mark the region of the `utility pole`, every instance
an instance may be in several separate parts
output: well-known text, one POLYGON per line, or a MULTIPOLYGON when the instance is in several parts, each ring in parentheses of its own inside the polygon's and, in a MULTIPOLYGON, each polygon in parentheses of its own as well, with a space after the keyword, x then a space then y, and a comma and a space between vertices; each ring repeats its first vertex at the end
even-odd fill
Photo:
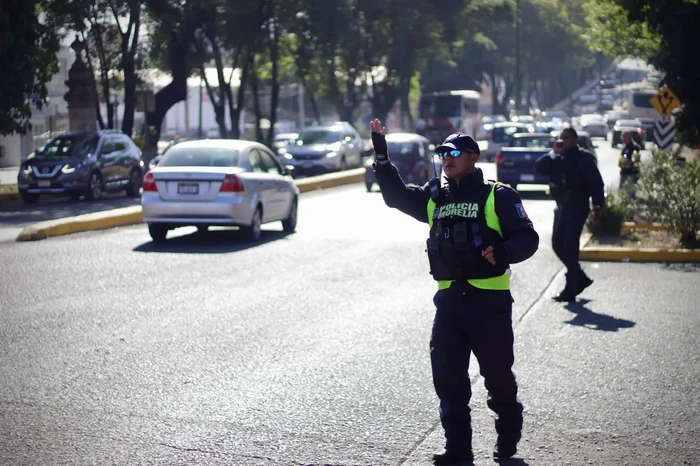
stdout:
POLYGON ((521 102, 521 88, 520 65, 520 0, 516 0, 516 10, 515 14, 516 28, 515 47, 516 51, 515 64, 515 107, 516 113, 519 113, 521 102))

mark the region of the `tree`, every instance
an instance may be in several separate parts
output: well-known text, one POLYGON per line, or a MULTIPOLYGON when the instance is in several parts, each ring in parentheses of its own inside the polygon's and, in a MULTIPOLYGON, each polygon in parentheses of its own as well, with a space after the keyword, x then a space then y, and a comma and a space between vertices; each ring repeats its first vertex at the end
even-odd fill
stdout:
MULTIPOLYGON (((594 7, 599 11, 610 11, 615 12, 624 18, 625 14, 628 27, 620 29, 610 29, 602 33, 591 36, 590 46, 610 54, 622 53, 645 59, 656 68, 665 73, 664 83, 670 87, 683 104, 678 120, 678 127, 681 133, 681 140, 689 144, 696 144, 700 142, 700 86, 700 65, 697 60, 697 53, 694 40, 689 39, 688 32, 693 31, 700 21, 700 2, 696 0, 667 0, 660 2, 649 0, 595 0, 594 7), (634 33, 640 33, 641 41, 630 41, 628 36, 634 33), (606 46, 605 41, 614 45, 606 46)), ((601 24, 600 16, 589 17, 592 27, 600 29, 610 26, 609 21, 620 21, 617 15, 612 18, 605 16, 601 24)))
POLYGON ((26 1, 3 2, 0 9, 0 84, 0 134, 24 133, 31 128, 30 121, 33 107, 41 109, 47 96, 46 85, 58 70, 58 61, 56 55, 59 49, 59 38, 54 28, 38 19, 44 5, 39 1, 24 0, 26 1))

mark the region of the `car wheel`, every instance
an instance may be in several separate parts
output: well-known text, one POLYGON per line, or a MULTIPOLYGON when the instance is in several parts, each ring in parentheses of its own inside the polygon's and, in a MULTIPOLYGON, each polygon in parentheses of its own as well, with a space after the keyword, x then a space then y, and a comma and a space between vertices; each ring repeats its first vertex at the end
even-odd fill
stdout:
POLYGON ((372 188, 374 183, 372 182, 366 182, 366 188, 367 192, 371 192, 372 188))
POLYGON ((20 195, 24 203, 29 204, 34 204, 38 202, 39 196, 40 195, 36 194, 20 191, 20 195))
POLYGON ((245 238, 249 241, 256 242, 260 239, 261 234, 262 216, 262 210, 260 206, 258 206, 255 211, 250 226, 244 227, 241 229, 243 233, 245 238))
POLYGON ((291 233, 295 231, 297 222, 298 204, 297 200, 298 199, 294 198, 290 210, 288 217, 282 221, 283 232, 291 233))
POLYGON ((127 196, 131 197, 135 197, 139 195, 142 183, 142 179, 141 174, 139 170, 133 169, 130 175, 128 184, 127 184, 125 189, 127 196))
POLYGON ((101 176, 98 171, 91 174, 87 191, 85 195, 86 199, 92 201, 97 200, 101 197, 103 188, 102 185, 102 180, 101 176))
POLYGON ((151 237, 154 242, 163 242, 166 240, 168 229, 166 226, 157 224, 149 224, 148 229, 149 229, 149 233, 151 237))

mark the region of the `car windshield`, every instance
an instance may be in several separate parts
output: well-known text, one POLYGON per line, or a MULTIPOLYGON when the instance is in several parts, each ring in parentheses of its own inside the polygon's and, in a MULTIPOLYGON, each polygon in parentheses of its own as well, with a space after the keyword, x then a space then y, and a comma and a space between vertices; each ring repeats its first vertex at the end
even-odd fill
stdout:
POLYGON ((393 142, 388 142, 387 145, 389 154, 392 159, 407 159, 412 157, 418 154, 418 148, 416 143, 402 142, 403 143, 393 142))
POLYGON ((92 135, 78 135, 60 136, 55 138, 45 145, 41 150, 37 151, 38 156, 50 158, 73 158, 86 157, 95 151, 100 137, 94 134, 92 135))
POLYGON ((313 131, 307 131, 300 134, 296 141, 296 145, 325 144, 332 144, 341 140, 341 134, 339 131, 327 130, 315 130, 313 131))
POLYGON ((617 123, 618 126, 635 127, 641 127, 641 122, 640 122, 636 120, 618 120, 617 123))
POLYGON ((540 136, 538 137, 527 137, 513 138, 510 143, 510 147, 519 147, 538 148, 542 148, 551 147, 553 138, 546 136, 540 136))
POLYGON ((238 157, 238 151, 234 149, 218 147, 185 147, 178 145, 169 150, 162 158, 157 167, 229 167, 237 165, 238 157))

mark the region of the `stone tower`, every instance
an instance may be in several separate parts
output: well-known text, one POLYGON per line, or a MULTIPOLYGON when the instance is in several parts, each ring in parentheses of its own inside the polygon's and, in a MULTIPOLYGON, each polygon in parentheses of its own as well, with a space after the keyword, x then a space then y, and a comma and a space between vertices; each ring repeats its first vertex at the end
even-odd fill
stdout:
POLYGON ((77 37, 70 46, 75 52, 76 58, 68 73, 69 78, 65 83, 68 87, 68 92, 63 96, 68 104, 69 122, 70 131, 89 131, 93 132, 97 130, 97 107, 94 77, 90 69, 83 60, 82 55, 85 45, 77 37))

